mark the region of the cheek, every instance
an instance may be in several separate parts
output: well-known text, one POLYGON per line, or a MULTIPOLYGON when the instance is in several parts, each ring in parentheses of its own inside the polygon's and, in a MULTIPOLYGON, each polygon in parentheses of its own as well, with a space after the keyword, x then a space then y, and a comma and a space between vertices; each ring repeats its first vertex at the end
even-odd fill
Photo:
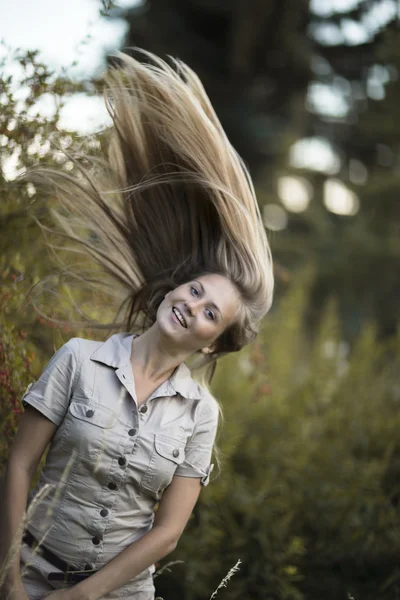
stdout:
POLYGON ((198 325, 196 329, 196 332, 199 338, 206 340, 206 341, 213 340, 217 337, 222 333, 222 328, 214 322, 204 318, 198 325))
POLYGON ((156 316, 157 320, 161 316, 163 315, 165 319, 166 314, 167 316, 168 308, 168 301, 165 299, 164 299, 159 306, 157 310, 156 316))

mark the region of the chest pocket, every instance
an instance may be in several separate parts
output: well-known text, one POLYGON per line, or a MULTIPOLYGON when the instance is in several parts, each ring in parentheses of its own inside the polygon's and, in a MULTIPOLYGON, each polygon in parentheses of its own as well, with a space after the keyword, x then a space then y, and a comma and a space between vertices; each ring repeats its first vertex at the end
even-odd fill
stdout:
POLYGON ((66 416, 62 424, 63 430, 61 438, 61 444, 64 450, 69 451, 75 451, 79 456, 93 458, 98 457, 103 451, 107 456, 110 452, 110 449, 117 444, 122 433, 123 426, 118 424, 118 415, 110 409, 100 405, 91 405, 87 403, 76 401, 72 401, 66 416))
POLYGON ((154 446, 150 462, 141 480, 141 486, 146 489, 154 493, 158 496, 171 481, 177 466, 185 460, 185 445, 182 440, 169 437, 162 434, 156 434, 154 437, 154 446))

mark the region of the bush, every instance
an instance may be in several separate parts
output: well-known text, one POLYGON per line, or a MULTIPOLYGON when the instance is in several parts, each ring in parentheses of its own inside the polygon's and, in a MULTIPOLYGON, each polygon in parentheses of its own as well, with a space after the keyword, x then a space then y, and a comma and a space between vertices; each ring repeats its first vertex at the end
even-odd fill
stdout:
POLYGON ((21 397, 29 383, 33 382, 32 365, 35 356, 32 347, 28 342, 26 333, 18 328, 14 322, 15 313, 21 308, 24 298, 17 290, 16 283, 17 275, 4 270, 0 272, 0 472, 7 457, 9 445, 12 440, 22 410, 21 403, 21 397))
POLYGON ((187 562, 159 581, 159 593, 167 600, 199 600, 208 597, 207 593, 239 557, 244 563, 222 598, 261 600, 339 599, 388 600, 394 598, 400 589, 397 567, 400 545, 399 493, 400 447, 398 433, 400 424, 399 356, 398 340, 377 341, 373 326, 365 326, 351 352, 342 340, 335 302, 328 302, 316 339, 310 341, 303 329, 309 287, 303 277, 290 291, 267 321, 257 343, 237 357, 233 355, 225 360, 217 374, 214 393, 222 402, 226 416, 220 439, 224 457, 223 471, 203 494, 174 557, 187 562))

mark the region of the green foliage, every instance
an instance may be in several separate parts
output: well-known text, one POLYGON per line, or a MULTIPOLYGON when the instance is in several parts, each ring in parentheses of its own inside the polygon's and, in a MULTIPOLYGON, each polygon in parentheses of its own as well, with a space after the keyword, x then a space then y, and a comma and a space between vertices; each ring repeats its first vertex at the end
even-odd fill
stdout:
MULTIPOLYGON (((46 231, 47 242, 55 242, 58 248, 54 253, 45 241, 43 230, 38 223, 50 228, 55 225, 51 214, 57 200, 50 194, 46 195, 29 183, 18 180, 17 176, 38 163, 43 166, 74 171, 74 162, 70 159, 81 160, 83 155, 99 153, 102 136, 82 138, 75 133, 59 128, 60 112, 67 98, 76 93, 96 93, 96 83, 92 81, 72 81, 63 70, 56 74, 42 61, 37 51, 23 52, 6 48, 5 58, 0 61, 0 95, 2 106, 0 117, 0 270, 15 279, 18 300, 26 299, 25 310, 20 310, 15 296, 8 310, 8 324, 17 331, 24 330, 43 356, 48 357, 61 343, 71 329, 65 324, 56 331, 54 319, 77 319, 75 300, 85 292, 68 288, 63 282, 71 266, 71 259, 67 264, 62 257, 63 241, 59 238, 55 239, 46 231), (41 115, 40 109, 43 105, 54 108, 52 112, 46 116, 41 115), (41 315, 32 309, 32 290, 41 315)), ((91 318, 97 318, 92 296, 87 294, 86 299, 92 307, 91 318)))
POLYGON ((13 437, 22 410, 21 405, 21 397, 29 383, 33 380, 32 371, 32 364, 35 356, 32 345, 28 343, 26 333, 18 329, 13 322, 13 313, 19 311, 25 298, 17 290, 16 275, 5 271, 0 271, 0 472, 6 459, 10 442, 13 437))
MULTIPOLYGON (((20 399, 28 384, 35 379, 33 371, 38 374, 50 356, 71 334, 71 328, 66 325, 57 327, 54 321, 33 310, 31 292, 45 276, 62 270, 56 255, 50 257, 37 218, 45 225, 52 226, 51 212, 54 199, 44 196, 30 184, 15 182, 16 176, 38 163, 68 170, 74 168, 69 155, 82 151, 97 152, 101 143, 89 137, 83 140, 75 133, 59 129, 60 111, 68 97, 76 93, 94 93, 95 83, 72 81, 63 70, 57 75, 43 63, 37 51, 13 51, 6 47, 4 57, 0 62, 0 94, 2 109, 0 116, 0 470, 6 458, 9 444, 13 436, 21 409, 20 399), (45 117, 39 113, 44 102, 53 107, 52 114, 45 117)), ((45 287, 42 302, 37 301, 44 313, 52 317, 65 316, 73 303, 66 288, 61 285, 59 276, 55 274, 45 287)), ((96 318, 96 310, 92 310, 92 318, 96 318)))
MULTIPOLYGON (((225 360, 218 371, 214 392, 224 406, 225 419, 220 438, 224 463, 221 474, 204 493, 175 555, 187 562, 168 578, 165 600, 200 600, 239 557, 243 562, 240 571, 224 596, 232 600, 246 598, 291 600, 329 598, 345 598, 351 593, 356 600, 392 599, 398 591, 396 556, 400 551, 399 486, 397 480, 400 467, 398 434, 400 422, 397 376, 399 365, 398 341, 387 342, 377 341, 373 326, 366 326, 351 351, 343 344, 335 301, 328 302, 316 336, 311 341, 304 330, 304 318, 312 276, 306 274, 294 283, 276 311, 267 319, 257 345, 225 360)), ((160 594, 165 593, 160 580, 160 594)))
MULTIPOLYGON (((67 98, 74 94, 82 92, 89 94, 94 92, 94 86, 89 82, 74 82, 62 71, 58 75, 40 60, 39 51, 13 51, 5 46, 5 57, 0 62, 0 90, 2 101, 2 110, 0 116, 0 157, 3 170, 9 158, 13 158, 13 171, 17 173, 29 166, 36 164, 39 160, 62 165, 69 159, 59 150, 70 146, 75 136, 72 132, 58 130, 60 114, 67 98), (47 103, 47 115, 43 116, 40 109, 47 103)), ((2 169, 0 176, 0 181, 3 186, 7 176, 2 169)))

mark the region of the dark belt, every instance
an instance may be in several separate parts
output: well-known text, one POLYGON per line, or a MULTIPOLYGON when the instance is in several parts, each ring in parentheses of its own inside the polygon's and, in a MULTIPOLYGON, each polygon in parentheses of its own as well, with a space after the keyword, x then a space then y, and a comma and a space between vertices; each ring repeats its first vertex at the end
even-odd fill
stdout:
POLYGON ((48 574, 47 579, 49 580, 71 582, 78 582, 85 579, 97 571, 95 570, 83 570, 75 569, 66 562, 58 557, 52 552, 39 543, 33 535, 27 530, 22 538, 22 542, 27 544, 30 548, 34 549, 43 558, 48 562, 61 571, 62 572, 52 572, 48 574))

